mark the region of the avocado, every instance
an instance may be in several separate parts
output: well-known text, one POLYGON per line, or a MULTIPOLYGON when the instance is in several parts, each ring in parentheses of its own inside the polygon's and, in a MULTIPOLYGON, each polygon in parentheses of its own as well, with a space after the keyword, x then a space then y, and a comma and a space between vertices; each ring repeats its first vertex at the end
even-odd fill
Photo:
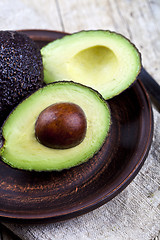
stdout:
POLYGON ((26 170, 43 171, 58 171, 78 165, 90 159, 102 146, 109 132, 111 120, 111 116, 109 106, 98 92, 88 87, 77 83, 66 81, 59 81, 41 88, 23 101, 16 108, 9 116, 2 127, 2 132, 4 141, 0 151, 2 160, 13 167, 26 170), (68 137, 70 141, 66 143, 68 137), (61 137, 63 138, 61 142, 61 137))
POLYGON ((56 40, 44 46, 41 50, 44 68, 44 79, 45 83, 48 83, 56 81, 69 80, 83 84, 99 91, 105 99, 109 99, 117 95, 129 87, 135 80, 141 68, 141 61, 140 54, 134 45, 127 39, 123 36, 114 32, 99 30, 93 30, 89 31, 83 31, 65 36, 61 39, 56 40))
POLYGON ((19 32, 13 31, 0 31, 0 117, 1 115, 0 122, 0 126, 8 115, 24 98, 28 96, 39 88, 43 86, 43 67, 41 54, 39 49, 35 42, 26 35, 19 32))

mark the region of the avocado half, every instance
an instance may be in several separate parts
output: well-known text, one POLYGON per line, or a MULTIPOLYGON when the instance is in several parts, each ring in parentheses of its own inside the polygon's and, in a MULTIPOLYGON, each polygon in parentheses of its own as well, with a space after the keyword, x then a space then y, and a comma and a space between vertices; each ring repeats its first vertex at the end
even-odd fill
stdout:
POLYGON ((14 31, 0 31, 0 117, 0 126, 9 114, 21 101, 39 88, 43 86, 43 67, 41 54, 39 49, 35 42, 26 35, 22 33, 14 31))
POLYGON ((34 93, 21 103, 16 108, 9 116, 3 126, 2 131, 4 143, 1 149, 1 156, 3 161, 15 168, 27 170, 44 171, 59 170, 67 169, 80 164, 86 161, 99 151, 104 142, 109 131, 111 120, 110 111, 107 104, 100 94, 92 89, 77 83, 63 81, 47 85, 34 93), (78 105, 82 109, 85 114, 87 122, 87 128, 84 140, 79 144, 77 146, 66 149, 55 149, 47 147, 40 143, 35 136, 35 126, 37 119, 41 112, 49 106, 58 103, 63 103, 68 102, 78 105))
POLYGON ((128 88, 135 80, 141 69, 141 61, 140 54, 134 45, 127 39, 121 35, 114 32, 99 30, 92 30, 90 31, 83 31, 69 35, 64 36, 63 38, 52 42, 42 48, 41 52, 43 61, 44 71, 44 79, 45 83, 50 83, 55 81, 70 80, 89 86, 100 92, 105 99, 111 98, 128 88))

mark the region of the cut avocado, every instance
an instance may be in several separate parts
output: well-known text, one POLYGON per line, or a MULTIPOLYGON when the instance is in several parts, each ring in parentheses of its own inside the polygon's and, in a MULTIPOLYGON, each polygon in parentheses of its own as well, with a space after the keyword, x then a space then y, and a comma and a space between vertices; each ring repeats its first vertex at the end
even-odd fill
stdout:
POLYGON ((1 149, 1 156, 3 161, 15 168, 39 171, 46 171, 67 169, 80 164, 86 161, 99 151, 105 140, 110 128, 110 111, 107 104, 100 94, 92 89, 77 83, 63 81, 50 84, 40 89, 33 94, 21 103, 17 107, 9 116, 3 126, 2 130, 4 141, 4 143, 1 149), (80 107, 84 113, 87 123, 87 127, 84 138, 78 145, 65 149, 56 149, 44 146, 37 138, 35 132, 35 126, 41 113, 49 107, 55 104, 60 104, 65 102, 73 104, 80 107))
POLYGON ((25 98, 38 89, 38 88, 43 86, 43 67, 41 55, 40 51, 37 45, 26 35, 19 32, 11 31, 0 31, 0 126, 6 118, 13 109, 16 106, 25 98))
POLYGON ((63 37, 63 38, 52 42, 41 49, 44 68, 44 80, 47 84, 55 81, 70 80, 89 86, 100 92, 105 99, 108 99, 113 97, 129 87, 135 80, 141 68, 141 63, 140 54, 133 44, 127 39, 121 35, 114 32, 99 30, 95 31, 84 31, 63 37))

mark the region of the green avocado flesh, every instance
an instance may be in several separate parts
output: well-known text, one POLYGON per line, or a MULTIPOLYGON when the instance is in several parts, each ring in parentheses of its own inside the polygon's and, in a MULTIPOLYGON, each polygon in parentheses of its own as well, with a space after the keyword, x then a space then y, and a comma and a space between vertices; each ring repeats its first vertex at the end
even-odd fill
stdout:
POLYGON ((43 88, 41 88, 21 103, 17 107, 9 116, 3 126, 2 131, 4 143, 1 149, 1 156, 3 161, 13 167, 26 170, 45 171, 68 169, 69 168, 80 164, 86 161, 99 151, 104 142, 109 131, 111 118, 109 108, 107 104, 103 99, 100 94, 92 89, 82 85, 71 82, 62 81, 47 85, 43 88), (78 145, 74 147, 66 149, 53 149, 45 146, 39 142, 35 136, 35 123, 40 113, 49 106, 56 103, 60 103, 61 102, 70 102, 76 104, 81 107, 85 114, 87 122, 87 128, 84 140, 78 145))
POLYGON ((100 92, 105 99, 108 99, 113 97, 129 87, 136 79, 141 67, 141 61, 139 52, 131 42, 121 35, 110 31, 96 30, 98 31, 84 31, 69 35, 66 36, 61 39, 54 41, 43 47, 41 51, 44 69, 44 82, 49 83, 56 81, 61 81, 64 79, 68 81, 72 80, 91 87, 100 92))

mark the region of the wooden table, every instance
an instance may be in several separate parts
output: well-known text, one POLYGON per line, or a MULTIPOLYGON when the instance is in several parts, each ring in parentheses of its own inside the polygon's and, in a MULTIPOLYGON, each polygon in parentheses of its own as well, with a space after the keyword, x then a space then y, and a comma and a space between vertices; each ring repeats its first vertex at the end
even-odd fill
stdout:
MULTIPOLYGON (((97 29, 109 29, 121 33, 130 39, 138 48, 142 54, 142 63, 147 70, 156 80, 160 84, 160 0, 18 0, 14 1, 10 0, 0 2, 1 11, 0 16, 1 23, 0 28, 3 29, 47 29, 63 31, 71 33, 82 30, 97 29)), ((0 239, 9 240, 17 239, 3 228, 2 227, 0 239)), ((160 239, 157 235, 156 240, 160 239)))

